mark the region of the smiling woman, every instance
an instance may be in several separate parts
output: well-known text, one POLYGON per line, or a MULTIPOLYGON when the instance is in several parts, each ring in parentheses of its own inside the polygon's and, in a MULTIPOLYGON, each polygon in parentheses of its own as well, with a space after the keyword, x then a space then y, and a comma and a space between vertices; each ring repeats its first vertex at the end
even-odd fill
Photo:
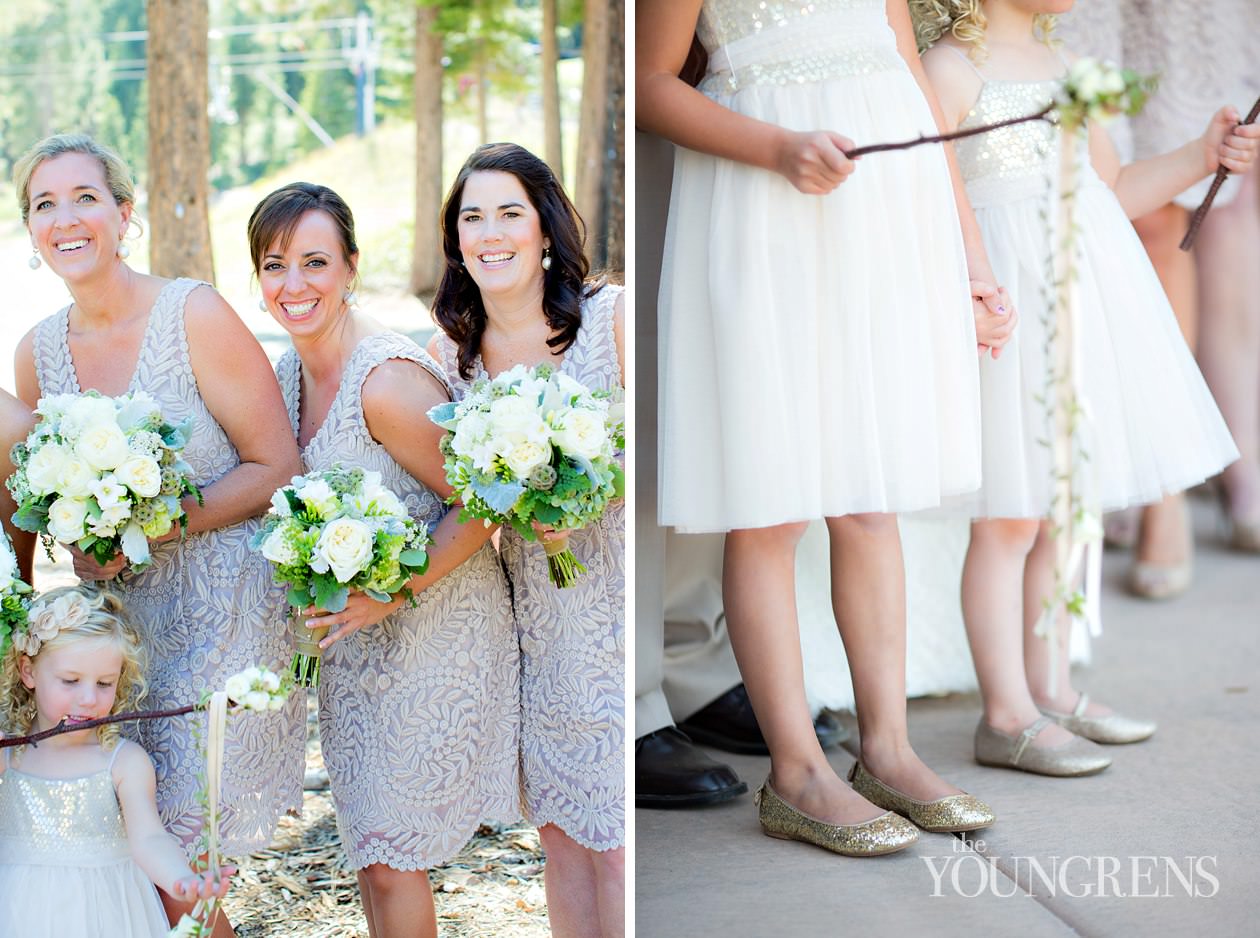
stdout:
MULTIPOLYGON (((250 553, 247 545, 273 489, 293 475, 299 465, 278 387, 261 347, 222 298, 209 286, 187 278, 173 281, 138 273, 125 264, 122 238, 132 218, 134 194, 130 173, 117 155, 84 135, 58 135, 37 143, 15 166, 15 191, 37 255, 66 283, 74 303, 38 324, 21 340, 16 355, 16 389, 28 408, 54 394, 148 392, 168 419, 194 421, 184 452, 205 503, 186 498, 187 526, 151 543, 152 565, 137 573, 118 557, 103 566, 79 553, 74 566, 82 580, 110 580, 131 608, 151 660, 146 674, 152 704, 159 709, 184 704, 191 689, 218 686, 245 660, 278 663, 292 655, 284 627, 283 592, 273 586, 265 560, 250 553)), ((230 854, 268 843, 276 818, 301 804, 303 714, 296 698, 288 709, 228 730, 222 837, 230 854)), ((198 800, 200 749, 183 722, 166 721, 147 725, 136 734, 156 760, 158 803, 164 824, 191 852, 199 839, 202 811, 198 800)), ((168 897, 168 910, 176 921, 191 906, 168 897)))

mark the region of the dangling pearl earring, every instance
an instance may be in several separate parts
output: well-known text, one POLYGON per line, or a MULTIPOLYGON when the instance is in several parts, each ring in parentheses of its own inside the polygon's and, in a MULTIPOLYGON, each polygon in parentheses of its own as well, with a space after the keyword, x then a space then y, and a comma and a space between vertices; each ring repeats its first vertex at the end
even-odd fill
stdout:
POLYGON ((261 298, 258 302, 258 306, 259 310, 264 312, 268 311, 268 307, 266 301, 261 298))
POLYGON ((128 246, 124 243, 120 242, 117 248, 116 253, 117 257, 121 260, 128 258, 131 252, 128 246))
POLYGON ((354 307, 357 303, 357 293, 353 290, 347 289, 343 295, 344 302, 349 307, 354 307))
POLYGON ((42 265, 42 261, 37 249, 33 248, 33 254, 28 260, 29 267, 33 270, 37 270, 42 265))
POLYGON ((549 248, 545 248, 541 262, 541 266, 544 271, 550 270, 552 265, 552 261, 549 248))

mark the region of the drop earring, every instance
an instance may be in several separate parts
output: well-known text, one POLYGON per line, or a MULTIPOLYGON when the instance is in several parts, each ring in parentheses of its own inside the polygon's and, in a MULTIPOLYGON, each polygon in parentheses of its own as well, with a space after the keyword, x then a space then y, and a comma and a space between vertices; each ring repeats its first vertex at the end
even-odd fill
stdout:
POLYGON ((541 262, 541 266, 544 271, 550 270, 552 265, 552 261, 549 248, 544 248, 543 256, 541 262))
POLYGON ((347 289, 343 295, 344 301, 347 307, 354 307, 357 303, 357 293, 353 290, 347 289))
POLYGON ((28 266, 33 270, 39 269, 42 264, 42 261, 37 249, 33 248, 33 252, 31 256, 28 260, 28 266))
POLYGON ((264 299, 260 299, 258 302, 258 306, 259 310, 264 312, 268 311, 268 307, 264 299))
POLYGON ((116 255, 120 260, 124 260, 130 256, 130 249, 124 242, 120 242, 116 250, 116 255))

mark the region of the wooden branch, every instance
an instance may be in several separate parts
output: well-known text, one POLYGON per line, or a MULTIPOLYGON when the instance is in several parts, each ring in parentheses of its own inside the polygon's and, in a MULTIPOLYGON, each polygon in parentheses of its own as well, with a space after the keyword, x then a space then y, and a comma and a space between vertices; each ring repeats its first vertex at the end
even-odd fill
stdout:
POLYGON ((25 736, 0 739, 0 749, 28 744, 37 744, 42 740, 66 733, 89 729, 108 724, 173 717, 188 714, 202 708, 199 705, 188 705, 178 708, 160 711, 132 712, 116 714, 82 723, 69 724, 63 719, 57 726, 41 732, 25 736))
MULTIPOLYGON (((1180 244, 1180 250, 1189 251, 1193 245, 1200 227, 1230 171, 1222 166, 1217 171, 1211 186, 1203 201, 1193 215, 1185 235, 1180 244)), ((1260 99, 1256 100, 1245 120, 1240 124, 1253 124, 1260 116, 1260 99)))
POLYGON ((847 157, 851 159, 870 153, 908 149, 925 144, 947 142, 985 133, 1005 127, 1038 120, 1050 121, 1050 115, 1057 105, 1051 103, 1036 113, 969 128, 941 135, 923 136, 913 140, 896 143, 876 144, 859 147, 844 152, 847 157))

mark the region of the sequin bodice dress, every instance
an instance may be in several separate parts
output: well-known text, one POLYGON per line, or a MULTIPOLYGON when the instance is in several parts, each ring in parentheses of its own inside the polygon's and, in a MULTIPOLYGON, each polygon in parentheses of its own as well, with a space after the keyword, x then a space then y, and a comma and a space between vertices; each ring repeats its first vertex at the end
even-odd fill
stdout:
MULTIPOLYGON (((1083 390, 1091 418, 1083 432, 1088 460, 1087 488, 1103 510, 1148 503, 1202 481, 1237 457, 1237 450, 1188 349, 1148 257, 1114 193, 1093 170, 1082 147, 1078 164, 1076 294, 1080 313, 1083 390)), ((1039 403, 1048 370, 1046 327, 1050 250, 1055 238, 1052 207, 1060 190, 1061 160, 1058 128, 1043 122, 1030 122, 961 140, 955 145, 959 164, 997 280, 1008 289, 1021 316, 1015 335, 999 360, 982 357, 980 371, 983 426, 983 487, 978 493, 956 501, 972 516, 1033 518, 1045 515, 1051 499, 1050 430, 1044 407, 1039 403)), ((984 84, 960 129, 1035 112, 1050 101, 1056 82, 989 80, 981 73, 984 84)))
MULTIPOLYGON (((623 846, 625 835, 625 674, 625 507, 621 502, 609 506, 598 522, 569 534, 569 547, 586 569, 572 588, 558 589, 549 582, 544 549, 505 526, 500 533, 501 551, 510 576, 521 661, 521 760, 527 817, 538 826, 553 822, 582 846, 601 851, 623 846)), ((608 285, 582 304, 582 326, 558 369, 593 390, 611 390, 620 386, 620 367, 613 327, 614 305, 623 288, 608 285)), ((466 392, 470 382, 459 377, 454 344, 441 338, 441 363, 458 395, 466 392)), ((476 377, 487 377, 478 357, 476 377)))
MULTIPOLYGON (((110 585, 124 596, 149 652, 147 705, 154 710, 194 703, 204 689, 222 688, 228 677, 256 663, 281 668, 292 658, 284 590, 272 582, 270 564, 248 546, 259 519, 248 520, 152 545, 152 565, 140 572, 126 571, 110 585)), ((300 809, 304 767, 305 711, 301 695, 293 695, 286 710, 230 721, 227 729, 222 796, 221 842, 225 855, 236 856, 268 844, 279 815, 300 809)), ((193 431, 183 454, 203 490, 241 463, 235 447, 202 398, 192 366, 183 316, 188 295, 205 284, 190 279, 167 282, 154 302, 129 390, 146 390, 173 423, 192 416, 193 431)), ((194 737, 189 720, 155 720, 138 724, 134 735, 154 759, 158 780, 157 801, 164 825, 188 847, 194 847, 204 813, 199 803, 200 777, 204 772, 203 747, 194 737)), ((37 324, 33 352, 41 395, 82 392, 68 344, 68 308, 37 324)))
MULTIPOLYGON (((427 869, 453 858, 484 820, 514 821, 520 816, 518 759, 519 707, 518 654, 507 582, 493 547, 487 543, 465 562, 382 621, 335 643, 325 652, 319 690, 321 739, 344 850, 353 869, 379 863, 401 870, 427 869)), ((392 332, 363 338, 347 360, 338 392, 322 425, 301 452, 305 472, 338 465, 380 472, 383 485, 400 497, 414 520, 432 529, 449 511, 439 496, 408 473, 370 434, 363 415, 362 385, 374 368, 391 359, 415 362, 446 385, 441 369, 411 340, 392 332)), ((290 349, 276 366, 295 434, 300 422, 301 362, 290 349)))
MULTIPOLYGON (((660 522, 692 533, 751 528, 857 512, 910 510, 937 506, 943 496, 974 490, 979 483, 979 420, 974 328, 963 243, 945 155, 939 147, 925 147, 865 157, 847 179, 825 195, 803 193, 779 173, 680 147, 676 151, 660 287, 660 522)), ((818 0, 814 2, 704 1, 696 27, 709 61, 698 89, 715 103, 748 118, 800 132, 831 131, 859 145, 897 141, 938 132, 928 104, 899 50, 882 0, 818 0)))
MULTIPOLYGON (((164 938, 169 928, 155 888, 133 860, 111 774, 113 755, 108 766, 93 774, 71 779, 49 779, 27 774, 10 764, 0 775, 0 935, 32 938, 164 938)), ((8 749, 0 757, 8 762, 8 749)))

